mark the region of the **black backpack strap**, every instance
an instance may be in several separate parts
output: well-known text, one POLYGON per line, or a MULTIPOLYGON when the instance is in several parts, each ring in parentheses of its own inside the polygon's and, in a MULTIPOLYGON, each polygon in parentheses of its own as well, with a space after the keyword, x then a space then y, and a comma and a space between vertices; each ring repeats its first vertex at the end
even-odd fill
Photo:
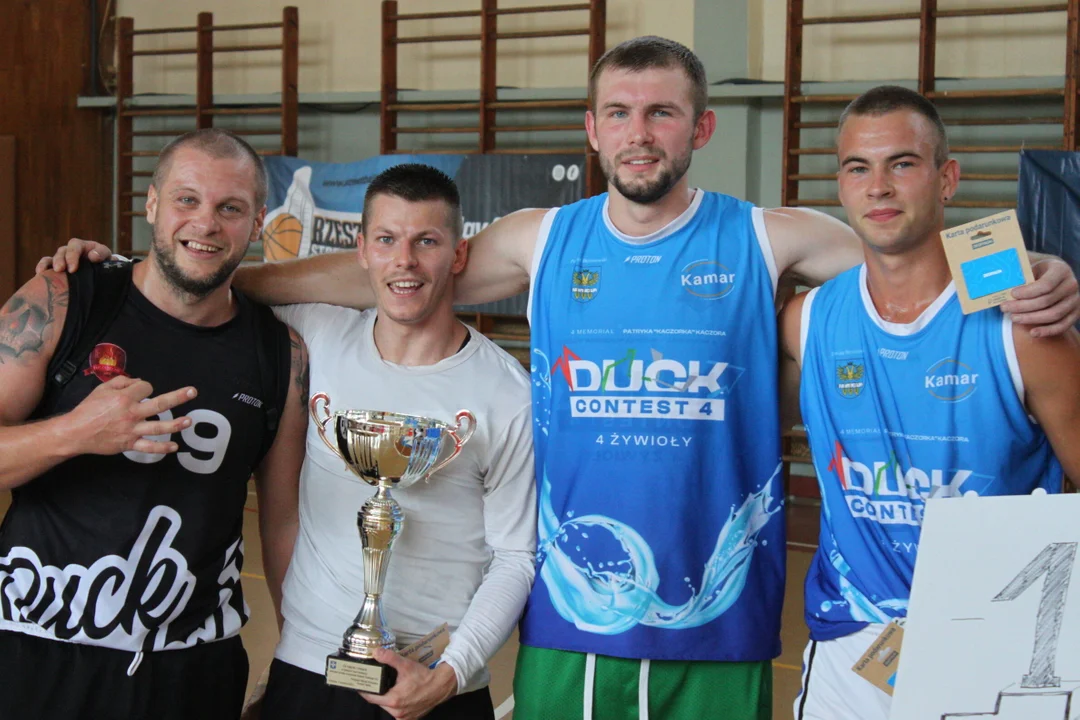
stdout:
POLYGON ((289 328, 274 316, 271 308, 251 302, 252 328, 256 339, 257 357, 264 398, 263 410, 266 424, 263 445, 255 465, 256 469, 272 446, 275 439, 281 415, 286 403, 289 389, 291 369, 291 346, 289 328))
POLYGON ((83 262, 75 273, 68 275, 69 285, 68 316, 55 352, 48 366, 46 398, 55 397, 75 376, 78 370, 115 320, 126 299, 131 284, 133 262, 109 260, 103 263, 83 262))

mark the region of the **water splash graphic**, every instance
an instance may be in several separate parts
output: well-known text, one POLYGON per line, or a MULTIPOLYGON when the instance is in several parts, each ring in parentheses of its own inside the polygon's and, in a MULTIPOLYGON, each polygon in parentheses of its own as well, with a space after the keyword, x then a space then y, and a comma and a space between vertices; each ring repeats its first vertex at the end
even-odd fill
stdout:
MULTIPOLYGON (((875 604, 853 585, 848 579, 851 569, 847 562, 837 550, 833 549, 829 553, 830 562, 839 573, 839 589, 848 609, 852 619, 859 622, 880 623, 889 623, 893 617, 884 612, 885 609, 906 611, 908 602, 906 599, 896 598, 881 601, 875 604)), ((822 611, 829 611, 823 605, 822 611)))
MULTIPOLYGON (((859 622, 888 623, 894 617, 883 611, 891 610, 906 614, 908 600, 903 598, 893 598, 874 603, 852 584, 848 578, 852 570, 849 564, 835 547, 835 540, 833 540, 833 547, 828 553, 829 560, 838 573, 838 586, 843 601, 835 603, 822 602, 821 611, 827 613, 834 608, 846 608, 851 619, 859 622)), ((829 527, 833 526, 830 503, 823 501, 822 506, 826 523, 829 527)))
POLYGON ((702 572, 700 591, 686 578, 691 598, 682 605, 669 604, 657 593, 660 579, 651 547, 631 526, 598 514, 575 517, 571 511, 561 523, 552 507, 550 483, 545 472, 540 496, 539 551, 542 577, 556 611, 581 630, 601 634, 619 634, 640 625, 669 629, 683 629, 701 626, 719 617, 738 599, 744 587, 758 535, 783 504, 774 502, 772 488, 780 470, 780 465, 759 492, 749 494, 739 508, 733 509, 702 572))

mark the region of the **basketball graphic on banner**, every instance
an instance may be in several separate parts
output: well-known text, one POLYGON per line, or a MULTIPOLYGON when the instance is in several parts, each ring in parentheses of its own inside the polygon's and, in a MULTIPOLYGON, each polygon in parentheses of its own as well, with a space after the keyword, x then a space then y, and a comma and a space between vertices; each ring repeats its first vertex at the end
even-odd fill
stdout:
POLYGON ((265 261, 276 261, 290 259, 298 257, 302 239, 303 227, 300 221, 294 215, 283 213, 278 215, 266 224, 260 237, 263 244, 263 253, 265 261))

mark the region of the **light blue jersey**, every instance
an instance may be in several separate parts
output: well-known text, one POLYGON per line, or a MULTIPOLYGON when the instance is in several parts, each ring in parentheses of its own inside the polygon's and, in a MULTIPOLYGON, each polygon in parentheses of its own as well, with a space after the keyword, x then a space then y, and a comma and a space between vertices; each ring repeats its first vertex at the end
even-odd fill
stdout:
POLYGON ((813 640, 828 640, 853 633, 870 623, 882 623, 906 614, 926 498, 952 497, 973 491, 979 495, 1025 494, 1040 486, 1053 493, 1061 489, 1062 471, 1044 434, 1028 415, 1022 401, 1023 385, 1014 350, 1011 321, 995 308, 964 316, 951 284, 913 324, 893 324, 880 319, 866 288, 865 265, 847 272, 808 294, 803 308, 801 406, 822 495, 820 542, 805 583, 806 617, 813 640))
POLYGON ((728 196, 698 191, 689 210, 649 238, 626 239, 609 223, 605 194, 550 212, 546 218, 537 255, 531 302, 534 433, 540 511, 538 574, 522 625, 522 640, 526 645, 632 658, 749 661, 777 656, 785 554, 777 404, 776 332, 774 318, 775 269, 760 210, 728 196))

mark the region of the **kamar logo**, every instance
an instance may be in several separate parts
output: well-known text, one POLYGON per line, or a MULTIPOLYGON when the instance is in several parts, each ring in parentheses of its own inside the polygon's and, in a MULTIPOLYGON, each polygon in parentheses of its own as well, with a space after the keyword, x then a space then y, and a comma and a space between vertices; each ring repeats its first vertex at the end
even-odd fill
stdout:
POLYGON ((720 263, 712 260, 699 260, 685 266, 680 274, 680 285, 693 296, 709 299, 717 299, 725 296, 733 290, 736 274, 720 263))
POLYGON ((966 398, 975 392, 979 375, 968 365, 952 358, 947 358, 937 362, 927 370, 924 379, 924 389, 937 399, 948 402, 957 402, 966 398))

